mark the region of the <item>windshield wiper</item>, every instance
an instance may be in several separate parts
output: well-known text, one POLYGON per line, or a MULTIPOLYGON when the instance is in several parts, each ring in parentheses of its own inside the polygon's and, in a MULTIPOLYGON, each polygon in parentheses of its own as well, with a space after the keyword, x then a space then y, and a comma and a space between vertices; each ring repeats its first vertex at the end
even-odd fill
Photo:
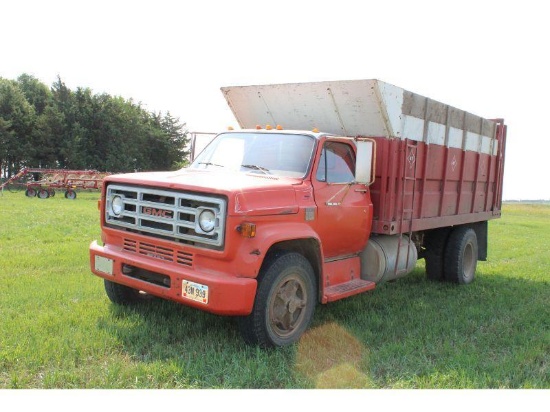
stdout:
POLYGON ((256 165, 243 164, 240 166, 246 168, 250 169, 257 170, 264 172, 266 174, 270 174, 270 170, 261 166, 256 165))
POLYGON ((208 166, 213 166, 222 167, 226 167, 223 165, 221 165, 209 162, 200 162, 197 164, 202 164, 208 166))

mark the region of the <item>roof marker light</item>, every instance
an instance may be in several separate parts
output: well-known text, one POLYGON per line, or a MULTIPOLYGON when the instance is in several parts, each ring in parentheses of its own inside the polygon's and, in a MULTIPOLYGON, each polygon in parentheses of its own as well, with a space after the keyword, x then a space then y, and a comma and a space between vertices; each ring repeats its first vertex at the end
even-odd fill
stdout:
POLYGON ((266 126, 266 130, 272 130, 272 126, 268 124, 266 126))
POLYGON ((315 127, 312 131, 312 132, 317 133, 320 131, 316 128, 315 127))
POLYGON ((262 128, 261 125, 256 125, 256 129, 259 130, 263 129, 262 128))
POLYGON ((277 125, 276 128, 276 130, 283 130, 283 127, 281 125, 277 125))

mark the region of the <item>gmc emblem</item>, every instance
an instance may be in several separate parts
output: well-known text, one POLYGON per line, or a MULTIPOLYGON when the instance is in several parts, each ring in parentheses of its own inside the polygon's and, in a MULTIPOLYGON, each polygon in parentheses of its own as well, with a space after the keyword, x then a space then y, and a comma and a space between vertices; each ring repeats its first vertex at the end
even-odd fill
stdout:
POLYGON ((156 217, 160 217, 168 219, 171 219, 173 216, 173 212, 169 210, 159 209, 154 208, 150 207, 144 207, 146 206, 142 207, 142 213, 148 215, 156 217))

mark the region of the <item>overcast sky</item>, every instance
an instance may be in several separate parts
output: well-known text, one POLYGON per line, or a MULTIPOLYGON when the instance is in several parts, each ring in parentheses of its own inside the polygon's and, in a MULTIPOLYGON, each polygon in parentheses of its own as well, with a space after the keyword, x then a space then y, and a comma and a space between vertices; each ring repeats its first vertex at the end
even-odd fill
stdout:
POLYGON ((151 111, 169 111, 192 131, 216 132, 237 125, 220 90, 221 86, 376 78, 487 118, 504 118, 508 126, 508 137, 504 187, 504 199, 550 199, 550 136, 548 122, 550 88, 548 55, 550 32, 544 1, 496 1, 480 0, 443 1, 401 0, 355 1, 245 0, 209 1, 124 1, 0 0, 0 77, 15 79, 22 73, 31 74, 50 86, 59 75, 69 88, 88 87, 95 93, 107 93, 140 102, 151 111))

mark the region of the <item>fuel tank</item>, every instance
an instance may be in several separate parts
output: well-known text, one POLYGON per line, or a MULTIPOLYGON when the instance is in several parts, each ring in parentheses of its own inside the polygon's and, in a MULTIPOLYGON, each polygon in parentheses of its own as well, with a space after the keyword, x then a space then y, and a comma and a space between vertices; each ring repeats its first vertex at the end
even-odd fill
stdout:
POLYGON ((411 272, 415 268, 418 257, 418 253, 414 242, 410 241, 408 236, 401 235, 401 241, 399 235, 373 235, 369 240, 367 245, 364 250, 360 253, 361 263, 361 278, 372 282, 379 283, 399 278, 404 276, 411 272))

